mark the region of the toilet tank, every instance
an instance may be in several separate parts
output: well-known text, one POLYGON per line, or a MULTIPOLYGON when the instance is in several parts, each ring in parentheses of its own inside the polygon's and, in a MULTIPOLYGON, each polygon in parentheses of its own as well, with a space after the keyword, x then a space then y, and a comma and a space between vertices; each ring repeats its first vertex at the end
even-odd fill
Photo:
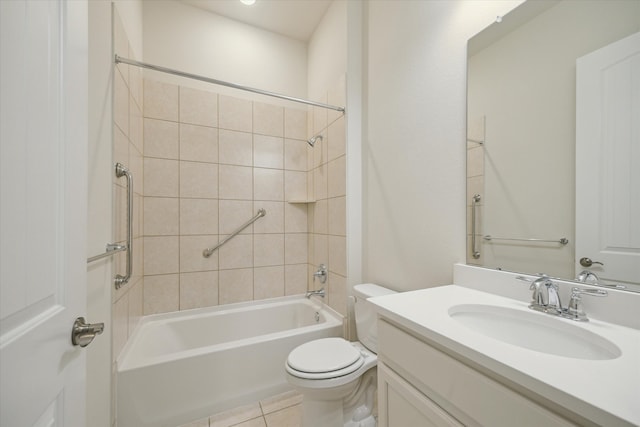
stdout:
POLYGON ((396 293, 395 291, 373 284, 360 284, 354 286, 354 292, 355 302, 354 307, 357 337, 360 342, 369 350, 377 354, 377 315, 373 305, 367 302, 368 298, 396 293))

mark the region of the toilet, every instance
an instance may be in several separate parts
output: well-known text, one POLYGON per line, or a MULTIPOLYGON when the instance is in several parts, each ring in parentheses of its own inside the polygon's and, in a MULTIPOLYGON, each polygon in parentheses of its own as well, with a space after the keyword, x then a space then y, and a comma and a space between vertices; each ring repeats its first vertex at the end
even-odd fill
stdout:
POLYGON ((361 284, 354 287, 356 331, 359 341, 350 342, 342 338, 325 338, 304 343, 291 351, 285 364, 287 381, 303 395, 302 410, 302 427, 376 427, 376 420, 372 413, 377 391, 377 315, 372 305, 367 302, 368 298, 396 293, 396 292, 374 284, 361 284))

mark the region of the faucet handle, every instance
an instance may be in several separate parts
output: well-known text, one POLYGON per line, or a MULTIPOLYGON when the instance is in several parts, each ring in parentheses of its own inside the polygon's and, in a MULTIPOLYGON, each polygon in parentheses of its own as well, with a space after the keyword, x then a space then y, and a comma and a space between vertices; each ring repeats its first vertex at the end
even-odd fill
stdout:
POLYGON ((608 295, 607 291, 599 289, 581 289, 573 286, 569 304, 567 310, 568 316, 574 320, 583 321, 588 321, 582 305, 581 295, 587 295, 594 296, 603 297, 608 295))

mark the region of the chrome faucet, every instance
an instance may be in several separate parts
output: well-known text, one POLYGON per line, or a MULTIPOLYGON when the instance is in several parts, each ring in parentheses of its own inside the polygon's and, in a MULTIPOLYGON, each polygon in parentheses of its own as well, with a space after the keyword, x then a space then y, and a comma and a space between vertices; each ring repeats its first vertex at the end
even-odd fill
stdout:
POLYGON ((313 281, 315 282, 315 278, 319 278, 320 283, 323 284, 326 282, 328 275, 327 268, 325 264, 320 264, 317 270, 313 274, 313 281))
POLYGON ((306 292, 305 296, 308 300, 311 296, 319 296, 323 298, 325 297, 325 290, 326 289, 322 288, 318 290, 310 291, 306 292))
POLYGON ((581 289, 576 287, 572 288, 571 297, 567 308, 563 308, 560 297, 558 285, 553 282, 547 275, 543 274, 538 279, 532 280, 518 275, 516 279, 521 281, 530 282, 531 284, 529 289, 533 291, 532 298, 529 308, 538 311, 548 314, 562 317, 577 321, 586 321, 588 320, 583 310, 580 295, 603 296, 607 296, 607 291, 599 289, 581 289))

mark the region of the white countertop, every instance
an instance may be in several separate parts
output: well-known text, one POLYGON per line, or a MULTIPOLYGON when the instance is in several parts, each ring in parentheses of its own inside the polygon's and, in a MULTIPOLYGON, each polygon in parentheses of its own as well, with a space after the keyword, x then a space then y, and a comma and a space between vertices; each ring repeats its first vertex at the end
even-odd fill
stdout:
POLYGON ((574 326, 585 329, 604 337, 619 347, 623 355, 614 359, 604 360, 590 360, 558 356, 532 350, 509 344, 473 331, 449 316, 449 310, 453 305, 468 304, 482 304, 527 311, 542 316, 551 316, 530 310, 527 303, 493 294, 455 285, 438 287, 402 293, 368 299, 378 308, 379 315, 389 319, 429 341, 434 342, 525 388, 601 425, 640 425, 640 330, 591 319, 588 323, 557 318, 557 322, 569 322, 574 326))

